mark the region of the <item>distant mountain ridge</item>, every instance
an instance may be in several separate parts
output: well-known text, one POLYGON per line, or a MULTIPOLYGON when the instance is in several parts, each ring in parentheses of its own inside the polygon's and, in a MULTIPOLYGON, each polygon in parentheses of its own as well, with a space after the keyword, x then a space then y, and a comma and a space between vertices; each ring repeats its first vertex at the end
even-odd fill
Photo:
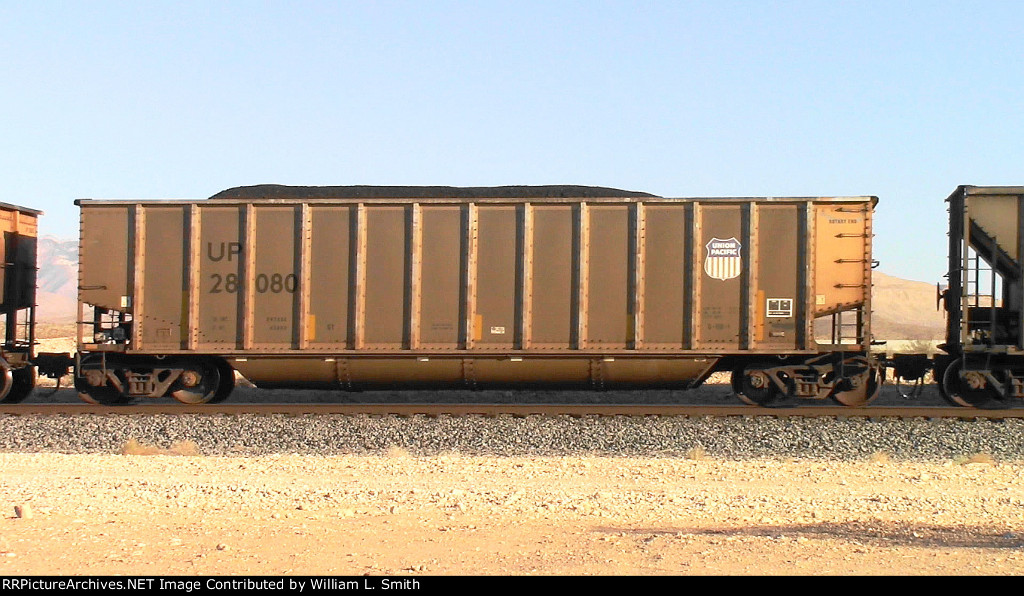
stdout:
MULTIPOLYGON (((927 283, 901 279, 875 271, 873 277, 873 334, 876 339, 915 339, 928 340, 941 339, 944 334, 944 313, 935 309, 935 285, 927 283)), ((77 315, 77 270, 78 240, 61 239, 45 235, 38 240, 38 261, 39 267, 37 301, 37 321, 45 323, 60 323, 73 322, 77 315)))
POLYGON ((44 323, 63 323, 74 322, 77 316, 77 296, 78 274, 77 266, 79 245, 77 239, 73 240, 60 239, 52 236, 42 236, 37 241, 37 261, 39 268, 37 279, 37 321, 44 323))
POLYGON ((872 335, 877 339, 939 340, 945 338, 945 311, 936 308, 936 285, 931 283, 906 280, 875 271, 873 275, 872 308, 872 335))

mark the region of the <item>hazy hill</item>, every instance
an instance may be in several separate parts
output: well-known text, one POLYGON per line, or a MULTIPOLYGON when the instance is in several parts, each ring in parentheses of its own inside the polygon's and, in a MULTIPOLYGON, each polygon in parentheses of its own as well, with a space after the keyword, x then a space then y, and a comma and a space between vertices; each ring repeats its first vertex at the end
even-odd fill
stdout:
MULTIPOLYGON (((941 339, 944 332, 944 313, 935 309, 935 285, 922 282, 911 281, 893 277, 875 271, 873 295, 874 317, 873 321, 874 335, 877 339, 941 339)), ((45 323, 61 323, 73 321, 76 316, 77 259, 78 241, 44 237, 39 240, 38 310, 36 319, 45 323)))
POLYGON ((911 281, 894 277, 875 271, 873 275, 873 318, 872 322, 873 334, 876 339, 911 339, 934 340, 943 338, 945 331, 945 312, 936 308, 936 287, 934 283, 911 281))
POLYGON ((39 271, 37 278, 37 321, 45 323, 60 323, 73 322, 77 315, 77 266, 78 240, 64 240, 45 235, 38 240, 37 251, 39 271))

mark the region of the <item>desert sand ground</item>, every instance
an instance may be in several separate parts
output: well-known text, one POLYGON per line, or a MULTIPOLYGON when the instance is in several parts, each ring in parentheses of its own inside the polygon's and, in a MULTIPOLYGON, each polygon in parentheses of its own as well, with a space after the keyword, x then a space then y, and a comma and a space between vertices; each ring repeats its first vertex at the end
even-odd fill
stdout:
POLYGON ((0 575, 285 575, 698 575, 839 574, 1016 575, 1024 573, 1024 464, 994 461, 917 463, 889 461, 883 455, 860 463, 801 460, 725 461, 695 454, 685 458, 416 456, 397 450, 382 455, 206 457, 187 444, 168 451, 126 444, 125 454, 0 453, 0 575))

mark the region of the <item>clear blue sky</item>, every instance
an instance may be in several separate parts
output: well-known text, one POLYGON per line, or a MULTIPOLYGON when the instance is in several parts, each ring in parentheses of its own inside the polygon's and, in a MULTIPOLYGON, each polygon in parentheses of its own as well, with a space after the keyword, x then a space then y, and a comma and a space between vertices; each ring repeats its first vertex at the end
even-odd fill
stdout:
POLYGON ((1024 184, 1024 2, 604 1, 201 2, 0 2, 0 200, 46 210, 43 232, 71 239, 78 234, 74 198, 204 198, 226 187, 263 183, 324 185, 369 184, 487 185, 564 183, 611 186, 671 196, 760 196, 879 195, 876 253, 884 273, 937 282, 945 270, 945 198, 958 184, 1024 184))

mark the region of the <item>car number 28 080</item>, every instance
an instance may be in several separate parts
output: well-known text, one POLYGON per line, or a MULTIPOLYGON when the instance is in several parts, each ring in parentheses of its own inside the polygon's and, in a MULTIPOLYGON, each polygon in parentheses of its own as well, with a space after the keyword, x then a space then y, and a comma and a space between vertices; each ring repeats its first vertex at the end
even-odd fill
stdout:
MULTIPOLYGON (((259 293, 294 293, 298 286, 298 277, 294 274, 283 274, 279 273, 267 274, 261 273, 256 275, 254 282, 255 290, 259 293)), ((240 280, 237 274, 228 274, 224 275, 215 273, 209 276, 213 283, 209 293, 213 294, 220 293, 235 293, 239 291, 240 280)))

